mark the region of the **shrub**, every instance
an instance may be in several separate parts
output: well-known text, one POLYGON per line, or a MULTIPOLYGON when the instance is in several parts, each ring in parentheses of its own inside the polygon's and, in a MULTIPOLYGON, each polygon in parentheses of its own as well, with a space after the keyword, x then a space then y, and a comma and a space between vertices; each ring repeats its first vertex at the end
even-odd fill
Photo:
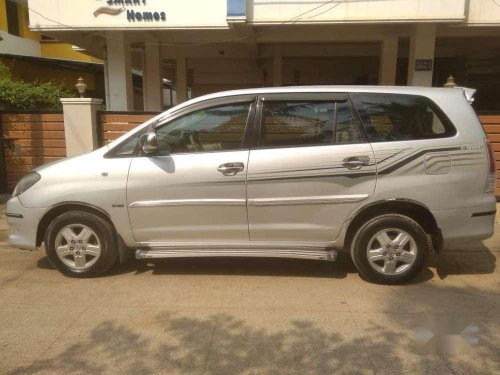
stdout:
POLYGON ((2 105, 8 110, 60 110, 62 106, 59 99, 65 97, 74 97, 75 93, 71 91, 63 89, 62 84, 50 82, 41 83, 39 82, 27 82, 13 78, 7 66, 0 62, 0 105, 2 105))

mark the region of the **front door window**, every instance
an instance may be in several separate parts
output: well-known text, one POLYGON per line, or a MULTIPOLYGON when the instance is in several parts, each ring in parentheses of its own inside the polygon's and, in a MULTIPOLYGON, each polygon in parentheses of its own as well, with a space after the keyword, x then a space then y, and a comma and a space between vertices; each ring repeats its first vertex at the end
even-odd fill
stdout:
POLYGON ((242 148, 245 129, 249 111, 250 103, 239 103, 198 110, 178 118, 161 127, 157 131, 158 151, 160 155, 170 154, 193 153, 221 151, 229 151, 238 150, 242 148))

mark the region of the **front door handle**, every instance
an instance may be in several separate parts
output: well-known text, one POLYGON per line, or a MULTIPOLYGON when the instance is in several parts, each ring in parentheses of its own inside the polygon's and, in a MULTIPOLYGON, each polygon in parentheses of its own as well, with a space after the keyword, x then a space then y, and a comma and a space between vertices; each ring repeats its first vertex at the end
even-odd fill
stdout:
POLYGON ((244 169, 244 164, 239 162, 235 162, 237 163, 226 163, 221 165, 216 169, 221 173, 226 176, 233 176, 237 174, 238 172, 242 172, 244 169))
POLYGON ((349 157, 343 160, 343 161, 342 165, 347 168, 351 170, 358 170, 365 166, 369 165, 371 159, 367 156, 357 156, 355 157, 349 157))

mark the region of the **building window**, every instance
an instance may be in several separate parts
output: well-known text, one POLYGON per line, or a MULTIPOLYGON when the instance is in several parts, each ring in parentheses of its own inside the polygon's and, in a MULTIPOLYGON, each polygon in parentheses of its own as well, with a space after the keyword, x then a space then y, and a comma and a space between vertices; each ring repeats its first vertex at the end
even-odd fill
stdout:
POLYGON ((230 17, 244 17, 246 14, 246 9, 245 0, 227 0, 227 16, 230 17))
POLYGON ((7 0, 6 3, 7 17, 8 29, 8 33, 16 36, 20 36, 20 32, 18 12, 18 4, 11 0, 7 0))

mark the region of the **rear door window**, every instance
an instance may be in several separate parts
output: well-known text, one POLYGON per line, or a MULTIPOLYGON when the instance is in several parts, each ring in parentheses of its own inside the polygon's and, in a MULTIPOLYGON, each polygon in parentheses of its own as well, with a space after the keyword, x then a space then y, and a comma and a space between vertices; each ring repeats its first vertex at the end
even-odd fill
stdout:
POLYGON ((348 101, 341 102, 329 101, 298 101, 263 101, 261 128, 259 146, 263 148, 296 147, 301 147, 340 144, 348 144, 364 142, 350 105, 348 101))
POLYGON ((370 142, 382 142, 427 139, 450 137, 456 135, 456 130, 451 122, 437 106, 432 101, 425 97, 413 95, 394 94, 352 93, 351 98, 370 142))
POLYGON ((294 147, 332 144, 334 125, 335 102, 269 101, 263 102, 262 119, 262 124, 260 140, 260 146, 265 148, 282 147, 294 147))

